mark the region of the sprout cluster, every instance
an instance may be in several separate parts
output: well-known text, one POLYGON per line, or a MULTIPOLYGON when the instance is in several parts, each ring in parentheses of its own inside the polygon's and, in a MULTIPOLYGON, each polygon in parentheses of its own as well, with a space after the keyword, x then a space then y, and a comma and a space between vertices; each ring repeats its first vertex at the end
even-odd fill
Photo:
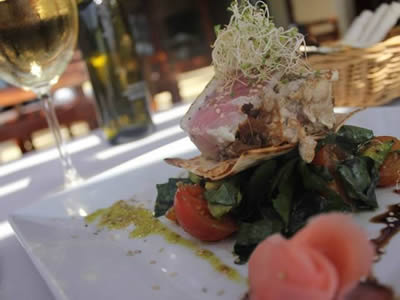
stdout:
POLYGON ((249 80, 258 82, 269 80, 275 74, 282 76, 290 74, 299 75, 310 72, 309 68, 302 58, 302 54, 299 49, 301 45, 305 44, 304 36, 298 32, 296 28, 285 30, 281 27, 277 28, 270 17, 268 7, 264 2, 260 1, 253 5, 247 0, 242 0, 240 5, 234 0, 229 9, 232 13, 229 24, 224 29, 216 29, 217 38, 213 46, 212 57, 217 78, 221 79, 227 83, 231 83, 240 78, 244 77, 249 80))

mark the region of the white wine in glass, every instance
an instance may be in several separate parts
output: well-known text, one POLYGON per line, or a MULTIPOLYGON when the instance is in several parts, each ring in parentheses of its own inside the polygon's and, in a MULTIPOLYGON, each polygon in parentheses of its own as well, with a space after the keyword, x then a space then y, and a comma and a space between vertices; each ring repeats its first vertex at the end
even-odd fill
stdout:
POLYGON ((76 4, 74 0, 0 0, 0 78, 14 85, 31 90, 39 97, 45 111, 49 127, 53 134, 60 156, 64 172, 66 186, 74 185, 82 180, 73 166, 62 138, 58 121, 55 113, 53 101, 50 92, 50 87, 57 82, 60 76, 64 71, 72 57, 76 43, 78 31, 78 21, 76 4))

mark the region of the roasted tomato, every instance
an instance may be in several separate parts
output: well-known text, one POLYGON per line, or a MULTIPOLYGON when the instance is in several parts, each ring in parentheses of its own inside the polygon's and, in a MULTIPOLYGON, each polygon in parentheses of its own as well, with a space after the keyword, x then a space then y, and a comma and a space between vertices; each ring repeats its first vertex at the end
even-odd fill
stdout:
POLYGON ((199 239, 205 241, 219 241, 229 236, 237 230, 237 226, 231 217, 225 216, 220 219, 215 219, 210 213, 208 209, 207 202, 204 197, 204 189, 198 185, 182 185, 178 187, 175 197, 174 204, 175 215, 180 225, 186 232, 199 239))
POLYGON ((380 178, 378 184, 378 186, 384 187, 388 186, 392 186, 400 182, 400 141, 398 138, 390 136, 378 136, 373 139, 383 142, 392 141, 394 142, 391 151, 388 155, 380 168, 380 178))
POLYGON ((378 186, 384 187, 388 186, 392 186, 396 184, 396 183, 400 183, 400 152, 396 151, 391 151, 388 155, 381 167, 379 172, 380 176, 378 184, 378 186))
POLYGON ((398 138, 391 136, 378 136, 373 139, 382 142, 393 141, 393 145, 391 149, 391 151, 399 151, 400 149, 400 140, 398 138))

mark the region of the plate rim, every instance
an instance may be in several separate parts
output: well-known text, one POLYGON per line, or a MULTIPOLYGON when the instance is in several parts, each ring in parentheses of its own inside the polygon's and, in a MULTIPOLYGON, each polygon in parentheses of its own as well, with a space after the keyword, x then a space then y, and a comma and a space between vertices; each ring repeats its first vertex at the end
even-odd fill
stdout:
MULTIPOLYGON (((50 279, 52 276, 50 272, 37 256, 35 256, 31 248, 24 238, 24 236, 19 229, 19 226, 15 223, 15 219, 22 215, 17 212, 9 215, 8 221, 15 233, 17 239, 23 248, 37 270, 51 292, 56 299, 65 300, 70 300, 65 294, 61 292, 62 290, 58 288, 57 284, 50 279)), ((41 202, 46 199, 43 199, 36 203, 41 202)), ((33 205, 27 206, 29 207, 33 205)))

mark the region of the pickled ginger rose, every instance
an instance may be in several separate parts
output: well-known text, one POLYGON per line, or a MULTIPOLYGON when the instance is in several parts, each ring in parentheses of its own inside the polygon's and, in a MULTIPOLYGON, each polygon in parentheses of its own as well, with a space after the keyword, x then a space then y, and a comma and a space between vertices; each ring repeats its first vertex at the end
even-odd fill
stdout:
POLYGON ((307 227, 299 231, 292 240, 295 244, 305 244, 323 253, 336 267, 339 278, 339 291, 342 295, 355 287, 361 277, 366 276, 370 270, 374 255, 374 249, 368 239, 367 235, 363 229, 355 225, 350 216, 337 213, 333 213, 328 215, 319 217, 312 219, 307 227))
POLYGON ((360 279, 367 276, 372 264, 374 254, 374 250, 365 232, 355 224, 350 217, 342 214, 335 213, 316 217, 303 229, 296 234, 292 239, 288 240, 278 235, 268 238, 257 247, 250 258, 249 265, 250 300, 289 300, 293 299, 300 300, 340 300, 357 285, 360 279))
POLYGON ((333 299, 337 291, 339 279, 337 271, 333 263, 326 258, 322 253, 312 248, 305 245, 295 245, 289 240, 285 239, 279 235, 275 235, 262 242, 254 251, 249 261, 250 300, 255 300, 324 300, 333 299))

